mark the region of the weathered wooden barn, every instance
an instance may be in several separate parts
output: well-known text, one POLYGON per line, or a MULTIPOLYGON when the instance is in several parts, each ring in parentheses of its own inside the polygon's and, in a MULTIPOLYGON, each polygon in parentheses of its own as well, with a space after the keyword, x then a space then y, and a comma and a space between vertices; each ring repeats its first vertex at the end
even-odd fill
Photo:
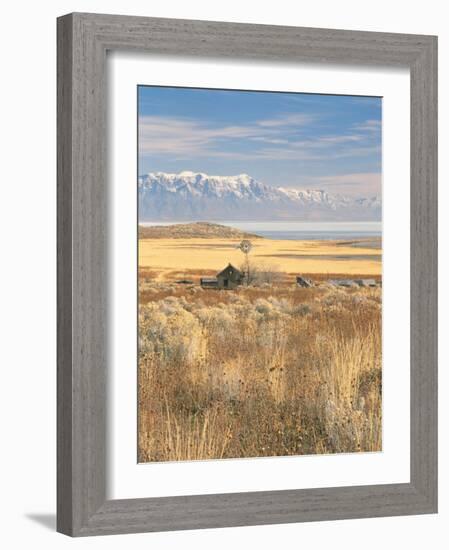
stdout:
POLYGON ((231 289, 236 287, 242 284, 244 276, 242 272, 229 263, 227 267, 217 274, 218 286, 220 288, 227 289, 231 289))
POLYGON ((227 267, 217 274, 215 278, 201 278, 200 283, 203 288, 208 288, 231 289, 235 288, 243 283, 244 275, 242 272, 229 263, 227 267))

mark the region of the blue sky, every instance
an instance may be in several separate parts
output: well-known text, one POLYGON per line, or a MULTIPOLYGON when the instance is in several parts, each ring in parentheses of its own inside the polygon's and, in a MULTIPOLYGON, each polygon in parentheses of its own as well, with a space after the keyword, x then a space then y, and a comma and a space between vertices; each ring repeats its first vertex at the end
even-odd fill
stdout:
POLYGON ((139 173, 192 171, 218 175, 231 175, 246 173, 268 185, 301 188, 318 188, 333 192, 359 196, 381 195, 381 98, 292 93, 261 92, 138 86, 139 142, 139 173))

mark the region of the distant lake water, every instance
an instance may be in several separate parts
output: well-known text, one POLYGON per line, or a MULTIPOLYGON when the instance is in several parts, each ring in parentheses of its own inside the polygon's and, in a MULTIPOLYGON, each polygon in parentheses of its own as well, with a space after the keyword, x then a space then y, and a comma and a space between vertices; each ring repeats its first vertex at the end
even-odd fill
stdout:
POLYGON ((335 240, 359 238, 382 237, 382 226, 381 222, 274 222, 220 222, 224 225, 232 226, 250 233, 254 233, 267 238, 281 240, 335 240))
MULTIPOLYGON (((367 238, 377 238, 382 236, 382 222, 276 222, 272 221, 258 222, 226 221, 210 222, 233 227, 249 233, 253 233, 267 238, 279 240, 341 240, 367 238)), ((141 225, 147 226, 162 225, 171 225, 177 223, 189 223, 187 222, 141 222, 141 225)))

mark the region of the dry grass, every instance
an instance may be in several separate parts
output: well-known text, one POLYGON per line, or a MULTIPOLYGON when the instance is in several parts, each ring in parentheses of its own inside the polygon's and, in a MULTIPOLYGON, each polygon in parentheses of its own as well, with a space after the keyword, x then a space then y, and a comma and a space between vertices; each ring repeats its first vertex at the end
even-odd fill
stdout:
MULTIPOLYGON (((362 273, 369 276, 381 275, 381 248, 371 248, 368 243, 361 240, 356 242, 338 241, 298 241, 263 239, 252 240, 253 247, 251 257, 255 263, 262 264, 276 265, 279 271, 287 273, 340 274, 352 275, 362 273)), ((193 238, 152 238, 154 239, 139 239, 139 267, 159 271, 159 280, 169 280, 171 272, 183 273, 205 271, 215 274, 230 262, 237 266, 242 262, 242 254, 238 249, 239 239, 213 238, 209 239, 193 238)))
POLYGON ((139 462, 373 451, 381 450, 381 292, 379 288, 341 289, 322 286, 311 289, 297 289, 290 283, 254 288, 241 287, 235 291, 203 290, 197 286, 152 281, 144 275, 140 283, 139 426, 139 462))

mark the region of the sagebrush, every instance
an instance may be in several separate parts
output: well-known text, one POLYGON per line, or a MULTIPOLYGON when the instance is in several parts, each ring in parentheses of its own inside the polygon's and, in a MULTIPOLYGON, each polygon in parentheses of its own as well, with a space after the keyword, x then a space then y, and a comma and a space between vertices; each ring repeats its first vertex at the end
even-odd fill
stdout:
POLYGON ((140 462, 377 451, 381 450, 382 373, 381 368, 381 288, 339 289, 324 284, 312 289, 300 289, 293 286, 264 284, 260 287, 242 287, 233 291, 204 290, 194 285, 181 287, 172 283, 157 283, 145 278, 140 283, 139 329, 139 420, 138 457, 140 462))

